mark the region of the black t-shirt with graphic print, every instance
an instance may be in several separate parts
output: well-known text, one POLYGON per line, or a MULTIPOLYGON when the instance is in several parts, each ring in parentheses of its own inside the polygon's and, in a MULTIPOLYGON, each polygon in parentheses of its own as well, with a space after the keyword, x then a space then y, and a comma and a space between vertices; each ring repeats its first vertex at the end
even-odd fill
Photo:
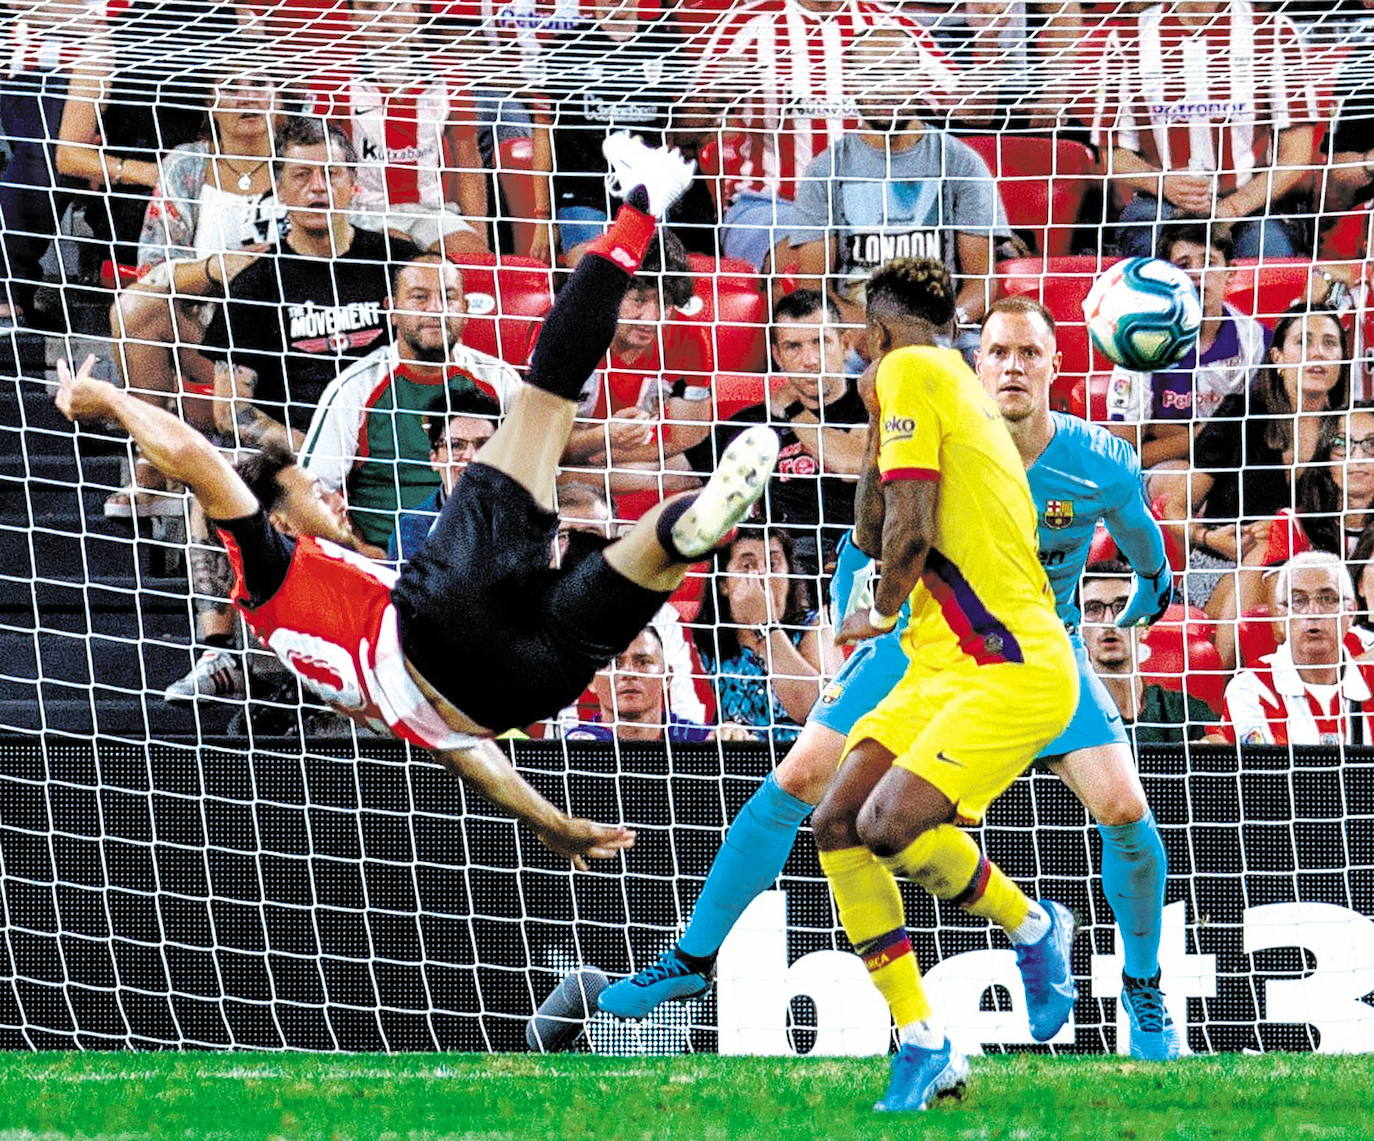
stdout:
POLYGON ((390 263, 409 261, 421 251, 408 241, 354 228, 351 246, 334 258, 305 257, 283 247, 258 259, 231 280, 224 305, 220 305, 206 333, 202 350, 208 356, 253 370, 257 375, 254 403, 265 415, 305 432, 322 392, 348 364, 387 342, 390 263))

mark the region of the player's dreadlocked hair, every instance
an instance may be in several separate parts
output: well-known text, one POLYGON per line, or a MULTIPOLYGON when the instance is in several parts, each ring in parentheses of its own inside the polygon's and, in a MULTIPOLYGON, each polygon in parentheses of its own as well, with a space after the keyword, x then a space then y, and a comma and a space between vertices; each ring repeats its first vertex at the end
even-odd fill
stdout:
POLYGON ((288 448, 278 442, 266 442, 261 450, 240 462, 235 469, 255 497, 269 514, 279 505, 284 494, 277 478, 282 471, 296 463, 295 457, 288 448))
POLYGON ((955 290, 947 267, 940 261, 924 258, 900 258, 887 262, 870 277, 866 286, 866 303, 868 314, 873 317, 897 319, 920 319, 937 328, 947 325, 955 315, 955 290))

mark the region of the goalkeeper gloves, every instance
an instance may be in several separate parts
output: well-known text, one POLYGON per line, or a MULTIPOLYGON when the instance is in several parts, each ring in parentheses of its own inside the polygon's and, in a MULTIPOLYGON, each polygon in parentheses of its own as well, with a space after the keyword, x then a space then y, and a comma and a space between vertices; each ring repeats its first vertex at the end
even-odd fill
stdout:
POLYGON ((1119 628, 1152 625, 1162 617, 1172 601, 1173 579, 1171 570, 1167 561, 1153 574, 1143 575, 1138 572, 1133 576, 1133 588, 1125 607, 1116 620, 1115 625, 1119 628))

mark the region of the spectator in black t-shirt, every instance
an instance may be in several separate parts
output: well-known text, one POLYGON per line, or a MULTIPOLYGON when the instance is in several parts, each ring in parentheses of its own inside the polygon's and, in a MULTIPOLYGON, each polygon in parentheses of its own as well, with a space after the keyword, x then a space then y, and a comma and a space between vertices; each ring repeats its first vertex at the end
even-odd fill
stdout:
POLYGON ((603 232, 613 211, 607 190, 601 146, 610 131, 629 130, 653 147, 663 143, 675 99, 684 93, 683 39, 676 22, 667 14, 645 22, 631 4, 594 4, 591 11, 595 22, 552 34, 533 63, 533 84, 541 93, 535 100, 553 121, 553 207, 558 229, 558 252, 565 265, 577 265, 588 243, 603 232))
POLYGON ((319 396, 349 362, 377 349, 387 335, 390 261, 406 263, 421 253, 412 243, 354 227, 346 214, 354 194, 354 149, 343 133, 315 118, 295 117, 288 120, 276 137, 274 169, 279 200, 289 211, 283 250, 264 255, 229 282, 225 301, 207 330, 202 351, 216 360, 216 427, 242 444, 256 445, 271 438, 294 448, 309 425, 319 396))
POLYGON ((711 471, 721 450, 749 424, 768 423, 781 437, 780 457, 759 513, 770 523, 789 526, 796 541, 797 563, 807 573, 815 573, 831 565, 839 538, 854 523, 854 493, 866 446, 868 417, 854 379, 844 373, 845 348, 837 313, 820 293, 803 288, 780 298, 774 308, 770 343, 776 371, 782 378, 764 403, 743 409, 715 428, 714 435, 686 453, 693 472, 711 471))

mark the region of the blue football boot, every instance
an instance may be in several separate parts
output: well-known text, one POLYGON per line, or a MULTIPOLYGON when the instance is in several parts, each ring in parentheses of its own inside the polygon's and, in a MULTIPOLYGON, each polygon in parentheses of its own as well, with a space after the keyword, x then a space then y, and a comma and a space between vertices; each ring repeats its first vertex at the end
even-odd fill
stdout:
POLYGON ((1169 1061, 1179 1058, 1181 1050, 1180 1035, 1167 1010, 1160 985, 1161 972, 1157 971, 1151 979, 1135 979, 1123 974, 1122 1000, 1125 1006, 1130 1026, 1130 1055, 1137 1059, 1153 1061, 1169 1061))
POLYGON ((1050 918, 1050 930, 1035 944, 1015 946, 1015 952, 1025 991, 1030 1028, 1033 1038, 1040 1042, 1049 1041, 1062 1029, 1071 1014, 1077 994, 1076 984, 1072 972, 1070 953, 1075 927, 1073 917, 1066 908, 1054 901, 1042 900, 1040 904, 1050 918))
POLYGON ((874 1105, 876 1112, 898 1112, 921 1111, 941 1096, 961 1096, 969 1073, 968 1062, 947 1037, 941 1047, 934 1049, 908 1044, 902 1045, 892 1060, 890 1083, 884 1098, 874 1105))
POLYGON ((613 984, 599 994, 597 1001, 599 1009, 621 1018, 642 1019, 665 1002, 686 1000, 706 993, 713 983, 714 966, 705 974, 695 971, 680 958, 676 947, 671 947, 660 956, 657 962, 634 975, 613 984))

